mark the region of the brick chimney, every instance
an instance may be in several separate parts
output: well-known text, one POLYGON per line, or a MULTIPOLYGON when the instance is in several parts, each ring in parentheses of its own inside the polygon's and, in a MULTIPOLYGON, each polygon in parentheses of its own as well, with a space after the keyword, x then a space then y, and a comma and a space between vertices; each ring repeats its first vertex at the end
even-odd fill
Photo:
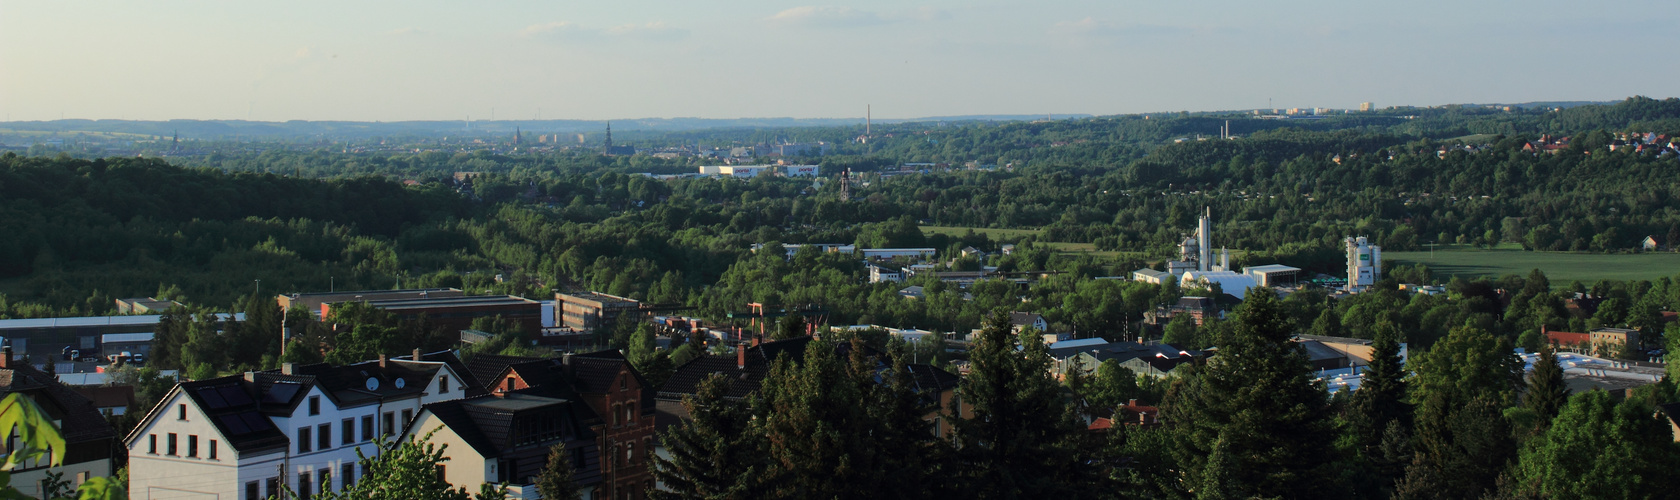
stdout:
POLYGON ((377 358, 379 367, 382 368, 387 368, 388 356, 385 354, 381 353, 377 358))
POLYGON ((422 356, 421 349, 415 348, 412 352, 412 361, 418 362, 422 360, 422 356))
POLYGON ((738 345, 736 350, 737 352, 737 361, 739 369, 744 369, 746 364, 746 356, 747 346, 742 345, 738 345))
POLYGON ((10 364, 13 358, 13 353, 12 348, 9 346, 0 347, 0 368, 10 368, 10 364))
POLYGON ((296 364, 288 362, 281 364, 281 373, 285 375, 294 375, 295 365, 296 364))

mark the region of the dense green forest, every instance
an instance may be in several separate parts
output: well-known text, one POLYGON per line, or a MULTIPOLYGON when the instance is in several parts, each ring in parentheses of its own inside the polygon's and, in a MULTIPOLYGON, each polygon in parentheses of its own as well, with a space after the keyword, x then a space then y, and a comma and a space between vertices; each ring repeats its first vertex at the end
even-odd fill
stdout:
MULTIPOLYGON (((364 308, 341 308, 330 329, 299 311, 283 319, 273 293, 435 286, 546 299, 556 290, 591 290, 693 307, 686 313, 720 321, 751 302, 820 308, 829 324, 871 324, 962 332, 988 325, 967 353, 952 354, 938 338, 905 346, 870 336, 886 372, 815 349, 800 363, 780 363, 761 397, 745 401, 702 400, 691 432, 698 456, 745 457, 767 473, 763 482, 701 477, 694 491, 737 496, 780 496, 847 483, 863 497, 903 484, 926 485, 916 496, 949 494, 1162 498, 1330 497, 1467 498, 1587 497, 1611 487, 1622 497, 1654 498, 1673 488, 1659 471, 1678 456, 1652 405, 1678 399, 1668 380, 1623 398, 1598 392, 1558 396, 1560 377, 1539 369, 1525 379, 1510 347, 1543 348, 1539 330, 1626 326, 1644 331, 1648 346, 1628 346, 1623 358, 1680 340, 1662 315, 1680 309, 1680 270, 1654 269, 1646 282, 1553 283, 1542 273, 1471 280, 1400 266, 1369 292, 1338 299, 1311 287, 1280 300, 1261 293, 1223 319, 1168 324, 1164 341, 1189 348, 1220 347, 1220 355, 1165 384, 1110 367, 1057 382, 1048 376, 1035 337, 1011 337, 994 313, 1011 310, 1041 312, 1058 330, 1117 339, 1137 335, 1144 313, 1186 296, 1216 292, 1094 277, 1121 276, 1166 259, 1205 208, 1215 213, 1215 244, 1241 251, 1235 265, 1286 263, 1315 272, 1340 273, 1342 237, 1362 234, 1395 251, 1432 243, 1519 244, 1533 251, 1625 252, 1650 235, 1669 247, 1680 246, 1680 153, 1626 146, 1651 134, 1680 136, 1680 100, 1631 99, 1614 105, 1514 111, 1467 107, 1392 110, 1300 121, 1189 113, 1018 123, 899 124, 881 127, 868 143, 849 142, 862 131, 847 127, 651 135, 648 143, 751 142, 794 136, 835 141, 835 155, 817 158, 828 178, 660 179, 646 174, 691 172, 698 159, 600 155, 592 151, 357 153, 344 148, 217 151, 187 158, 89 157, 85 152, 0 158, 0 318, 109 314, 113 298, 150 295, 187 302, 161 325, 151 365, 198 375, 291 362, 348 361, 454 344, 452 334, 364 308), (1054 271, 1026 285, 994 278, 963 289, 927 277, 871 285, 862 261, 806 248, 788 258, 781 244, 813 242, 937 249, 941 268, 977 269, 959 249, 1017 247, 986 262, 1004 271, 1054 271), (961 391, 983 418, 959 424, 954 443, 926 438, 916 404, 899 382, 879 385, 905 354, 943 366, 961 356, 971 370, 961 391), (1356 395, 1327 396, 1288 337, 1297 332, 1373 339, 1389 353, 1406 342, 1413 363, 1388 360, 1356 395), (1080 413, 1130 399, 1160 404, 1168 427, 1114 429, 1097 444, 1081 438, 1080 413), (924 233, 922 225, 1035 229, 1020 236, 924 233), (905 162, 946 162, 959 168, 922 174, 883 175, 905 162), (1410 294, 1399 283, 1443 283, 1446 295, 1410 294), (244 324, 218 325, 205 311, 245 311, 244 324), (842 168, 858 174, 845 200, 832 174, 842 168), (285 323, 296 339, 284 355, 272 334, 285 323), (1229 120, 1238 138, 1201 140, 1229 120), (1567 306, 1587 294, 1602 300, 1593 311, 1567 306), (898 290, 923 285, 923 299, 905 300, 898 290), (831 440, 794 445, 785 437, 812 435, 831 440), (1064 252, 1071 242, 1111 252, 1064 252), (810 387, 850 388, 816 395, 810 387)), ((601 337, 656 379, 700 351, 692 346, 653 354, 652 330, 631 327, 601 337)), ((517 329, 488 320, 479 327, 502 335, 489 351, 527 349, 517 329)), ((155 398, 161 378, 142 372, 143 392, 155 398)))

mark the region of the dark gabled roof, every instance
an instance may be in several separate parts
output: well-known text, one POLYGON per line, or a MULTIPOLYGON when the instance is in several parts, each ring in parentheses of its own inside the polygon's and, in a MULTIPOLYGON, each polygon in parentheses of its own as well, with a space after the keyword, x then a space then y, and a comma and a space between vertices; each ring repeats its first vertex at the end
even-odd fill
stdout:
POLYGON ((528 394, 524 390, 500 396, 486 396, 428 404, 422 411, 429 411, 484 458, 496 458, 517 448, 560 440, 592 440, 595 434, 589 428, 599 419, 587 405, 576 399, 564 399, 528 394), (556 422, 556 434, 549 439, 533 441, 513 434, 519 430, 516 424, 519 420, 556 422))
POLYGON ((906 366, 913 376, 918 391, 940 391, 956 388, 960 383, 960 377, 947 371, 928 364, 908 364, 906 366))
POLYGON ((68 444, 115 438, 115 431, 90 400, 61 383, 55 378, 20 361, 7 368, 0 368, 0 397, 12 393, 23 393, 32 398, 52 416, 61 420, 62 434, 68 444))
POLYGON ((465 364, 466 372, 470 374, 481 389, 487 390, 492 385, 498 383, 497 377, 511 365, 543 359, 538 357, 508 356, 489 354, 480 354, 472 356, 465 364))
MULTIPOLYGON (((227 441, 227 445, 240 452, 251 452, 288 447, 291 440, 269 418, 264 408, 275 403, 264 404, 265 384, 242 376, 229 376, 212 379, 179 383, 174 390, 185 394, 212 423, 227 441)), ((163 406, 170 398, 166 396, 144 421, 150 421, 160 412, 169 411, 163 406)), ((268 382, 267 389, 272 389, 275 383, 294 383, 288 380, 268 382)), ((301 398, 304 389, 287 399, 301 398)), ((251 374, 254 379, 263 380, 262 374, 251 374)), ((136 426, 134 433, 140 432, 144 426, 136 426)), ((139 434, 131 434, 129 440, 135 439, 139 434)))
POLYGON ((560 398, 575 399, 575 394, 604 394, 616 390, 613 384, 621 372, 628 372, 644 389, 639 403, 645 408, 652 408, 655 404, 655 389, 617 350, 605 350, 596 352, 575 354, 560 358, 547 358, 511 365, 507 369, 518 373, 530 388, 518 391, 560 398))
POLYGON ((1658 411, 1670 421, 1674 425, 1680 425, 1680 402, 1675 402, 1656 405, 1658 410, 1658 411))
MULTIPOLYGON (((294 367, 291 376, 276 370, 262 372, 265 377, 259 379, 266 384, 297 383, 311 383, 318 386, 341 408, 376 402, 382 398, 388 399, 420 395, 441 368, 441 364, 392 359, 388 359, 383 367, 378 361, 367 361, 350 365, 338 366, 320 363, 294 367), (369 379, 377 380, 377 384, 370 384, 369 379), (402 382, 398 388, 399 378, 402 382)), ((284 408, 265 405, 265 409, 289 412, 301 400, 293 397, 284 408)), ((265 392, 270 389, 265 385, 265 392)))
POLYGON ((1036 313, 1026 312, 1010 312, 1010 318, 1011 324, 1015 326, 1030 326, 1037 320, 1042 318, 1042 316, 1036 313))
MULTIPOLYGON (((441 362, 448 366, 461 378, 460 382, 466 389, 466 397, 472 397, 487 394, 483 385, 463 362, 450 349, 431 353, 422 353, 420 360, 428 362, 441 362)), ((413 355, 396 358, 401 359, 412 359, 413 355)))
POLYGON ((134 387, 126 386, 83 386, 73 387, 74 391, 91 401, 96 408, 114 408, 118 407, 129 408, 135 407, 137 402, 134 387))

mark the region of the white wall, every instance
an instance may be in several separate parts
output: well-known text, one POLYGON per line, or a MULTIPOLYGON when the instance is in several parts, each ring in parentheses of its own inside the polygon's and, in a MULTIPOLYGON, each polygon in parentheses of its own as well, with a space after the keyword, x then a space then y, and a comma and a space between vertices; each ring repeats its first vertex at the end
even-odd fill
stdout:
POLYGON ((129 451, 130 497, 137 499, 158 499, 221 498, 236 498, 238 473, 236 454, 204 414, 182 392, 174 391, 166 400, 155 419, 144 423, 129 451), (197 458, 186 456, 189 436, 198 436, 200 449, 197 458), (177 434, 178 456, 168 456, 167 437, 169 433, 177 434), (208 459, 210 440, 217 440, 217 460, 208 459), (158 445, 157 454, 149 454, 149 437, 156 434, 158 445), (187 404, 187 419, 178 419, 178 404, 187 404))

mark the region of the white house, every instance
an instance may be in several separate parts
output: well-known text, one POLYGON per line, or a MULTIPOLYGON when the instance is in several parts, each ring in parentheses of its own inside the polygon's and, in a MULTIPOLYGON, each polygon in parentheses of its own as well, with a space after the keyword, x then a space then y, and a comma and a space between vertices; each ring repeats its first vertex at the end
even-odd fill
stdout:
POLYGON ((129 495, 136 499, 211 498, 228 499, 262 499, 278 493, 282 482, 303 495, 338 489, 360 478, 364 471, 357 469, 357 450, 369 455, 377 454, 376 436, 398 434, 425 404, 484 394, 456 358, 448 351, 421 356, 418 350, 407 360, 385 358, 344 366, 317 364, 298 366, 287 364, 280 369, 177 384, 125 439, 129 457, 129 495))
POLYGON ((886 267, 874 264, 867 264, 870 274, 869 281, 872 283, 878 283, 886 281, 897 282, 904 280, 902 270, 895 267, 886 267))

